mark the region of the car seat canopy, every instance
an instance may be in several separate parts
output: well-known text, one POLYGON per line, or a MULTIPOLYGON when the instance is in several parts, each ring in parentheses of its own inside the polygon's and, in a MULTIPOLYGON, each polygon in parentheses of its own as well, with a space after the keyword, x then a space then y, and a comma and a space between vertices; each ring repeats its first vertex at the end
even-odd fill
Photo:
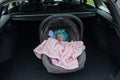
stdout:
POLYGON ((65 29, 66 31, 69 35, 68 34, 69 38, 68 36, 68 41, 74 40, 73 41, 79 40, 80 36, 78 34, 79 30, 78 32, 78 28, 76 24, 75 24, 70 20, 66 18, 61 18, 63 19, 59 18, 55 18, 57 19, 54 19, 46 24, 46 28, 47 27, 44 31, 44 35, 46 36, 45 39, 49 38, 48 37, 47 35, 49 30, 53 30, 53 31, 61 29, 65 29))
POLYGON ((73 15, 53 15, 55 16, 50 16, 45 19, 41 24, 39 30, 40 38, 40 42, 44 42, 42 41, 48 38, 48 36, 47 35, 49 30, 52 29, 52 30, 63 29, 63 28, 67 30, 65 31, 67 31, 69 35, 68 35, 70 39, 70 40, 79 41, 77 40, 82 40, 83 32, 83 24, 81 20, 77 17, 73 15))

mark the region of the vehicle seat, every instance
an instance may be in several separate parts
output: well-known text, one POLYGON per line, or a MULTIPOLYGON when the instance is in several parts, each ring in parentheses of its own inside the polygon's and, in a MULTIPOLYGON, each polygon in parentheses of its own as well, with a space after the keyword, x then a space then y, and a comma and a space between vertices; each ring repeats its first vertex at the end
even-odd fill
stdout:
POLYGON ((71 6, 72 8, 72 3, 70 2, 60 2, 58 5, 61 11, 62 10, 70 10, 71 6))
POLYGON ((25 4, 24 4, 20 7, 20 11, 23 12, 39 12, 44 10, 43 4, 38 0, 29 0, 29 2, 25 4))

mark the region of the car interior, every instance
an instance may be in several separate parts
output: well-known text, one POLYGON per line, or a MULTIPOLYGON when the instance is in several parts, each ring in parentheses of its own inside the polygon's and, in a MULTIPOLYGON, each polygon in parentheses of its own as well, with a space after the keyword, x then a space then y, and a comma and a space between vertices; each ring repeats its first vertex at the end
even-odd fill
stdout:
POLYGON ((10 6, 11 4, 4 5, 1 9, 3 11, 0 11, 1 15, 0 20, 0 80, 107 80, 111 79, 118 73, 119 67, 119 51, 120 43, 119 36, 116 25, 113 21, 111 14, 100 9, 96 9, 94 6, 87 3, 87 0, 84 1, 80 0, 26 0, 22 1, 12 2, 12 6, 10 6), (33 51, 34 48, 40 44, 39 28, 42 21, 49 16, 55 15, 58 14, 62 14, 66 15, 69 14, 74 15, 82 20, 83 24, 84 31, 83 32, 83 41, 86 47, 85 52, 86 50, 86 61, 83 69, 80 70, 72 73, 62 74, 54 74, 48 73, 46 69, 43 65, 41 60, 36 57, 33 51))

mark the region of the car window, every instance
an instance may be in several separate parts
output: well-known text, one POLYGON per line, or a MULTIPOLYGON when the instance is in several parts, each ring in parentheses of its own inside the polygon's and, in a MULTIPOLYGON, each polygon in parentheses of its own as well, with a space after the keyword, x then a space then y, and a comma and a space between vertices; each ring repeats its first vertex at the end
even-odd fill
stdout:
MULTIPOLYGON (((42 13, 40 14, 45 13, 54 13, 69 12, 76 12, 83 11, 89 9, 95 9, 91 6, 87 5, 83 5, 81 1, 79 0, 22 0, 20 1, 16 1, 10 2, 5 5, 7 9, 4 9, 3 13, 7 14, 22 13, 42 13)), ((87 3, 94 6, 94 1, 92 0, 87 0, 87 3)))
POLYGON ((93 6, 95 6, 95 4, 93 0, 87 0, 87 4, 89 4, 93 6))
POLYGON ((8 10, 12 9, 14 7, 13 4, 14 3, 9 3, 8 6, 8 10))

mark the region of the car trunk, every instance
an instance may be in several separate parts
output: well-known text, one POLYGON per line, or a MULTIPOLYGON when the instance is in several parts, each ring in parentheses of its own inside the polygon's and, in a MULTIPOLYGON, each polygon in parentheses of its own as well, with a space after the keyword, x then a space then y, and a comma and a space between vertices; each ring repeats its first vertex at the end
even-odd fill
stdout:
POLYGON ((83 40, 86 46, 86 54, 87 58, 85 66, 83 69, 73 73, 65 74, 51 74, 47 72, 41 61, 42 60, 37 59, 37 58, 32 50, 40 44, 39 32, 38 31, 41 21, 10 21, 6 27, 3 31, 3 34, 1 34, 2 38, 1 37, 0 41, 2 44, 2 54, 1 58, 5 57, 6 60, 6 55, 9 56, 7 57, 12 56, 12 59, 11 57, 7 60, 3 62, 1 62, 0 69, 0 79, 3 80, 106 80, 112 78, 112 77, 116 72, 117 68, 117 65, 115 61, 113 56, 113 52, 111 51, 111 47, 113 40, 117 38, 116 33, 114 29, 110 24, 103 20, 99 18, 93 17, 90 18, 86 18, 82 19, 82 20, 84 24, 84 33, 83 40))

